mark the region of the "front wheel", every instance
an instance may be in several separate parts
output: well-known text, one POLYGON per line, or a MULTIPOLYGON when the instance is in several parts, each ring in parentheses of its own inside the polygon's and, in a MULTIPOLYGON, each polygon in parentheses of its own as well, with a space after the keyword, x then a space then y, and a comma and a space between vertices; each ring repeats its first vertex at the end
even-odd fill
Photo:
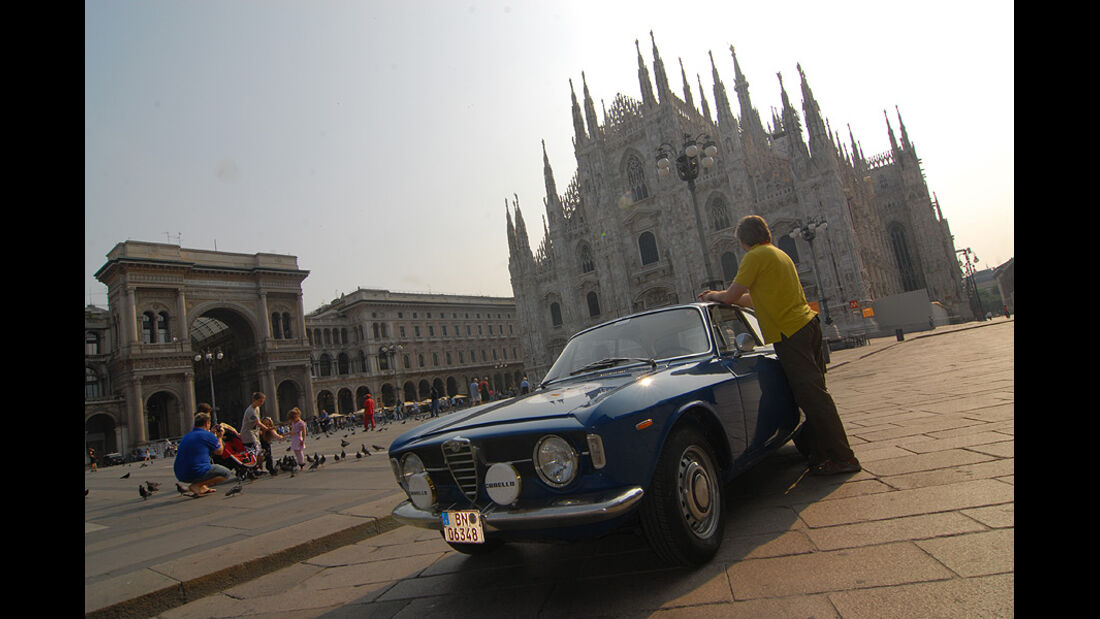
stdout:
POLYGON ((708 562, 721 546, 724 530, 722 519, 722 495, 721 480, 711 446, 697 429, 689 426, 673 431, 660 455, 654 477, 641 507, 641 519, 647 540, 657 555, 668 562, 684 565, 698 565, 708 562))

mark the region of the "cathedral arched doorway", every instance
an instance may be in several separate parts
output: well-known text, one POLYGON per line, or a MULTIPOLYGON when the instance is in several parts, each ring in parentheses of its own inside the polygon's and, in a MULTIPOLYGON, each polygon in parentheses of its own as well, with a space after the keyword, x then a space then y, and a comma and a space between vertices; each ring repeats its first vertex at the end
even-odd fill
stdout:
POLYGON ((355 411, 355 407, 351 390, 346 388, 344 388, 339 391, 338 399, 339 403, 339 408, 338 413, 345 414, 355 411))
POLYGON ((449 397, 453 397, 459 393, 458 385, 454 377, 447 377, 446 386, 446 392, 449 397))
POLYGON ((381 395, 382 405, 389 407, 391 407, 395 405, 394 389, 392 385, 386 383, 381 386, 381 395))

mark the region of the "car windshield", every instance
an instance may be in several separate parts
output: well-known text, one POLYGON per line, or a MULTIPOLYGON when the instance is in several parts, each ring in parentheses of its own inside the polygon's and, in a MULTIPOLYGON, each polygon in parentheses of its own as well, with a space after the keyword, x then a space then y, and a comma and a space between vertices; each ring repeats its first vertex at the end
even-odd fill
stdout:
POLYGON ((577 335, 570 340, 545 377, 544 383, 585 372, 638 362, 646 362, 709 352, 710 346, 702 314, 694 308, 678 308, 635 316, 612 322, 577 335))

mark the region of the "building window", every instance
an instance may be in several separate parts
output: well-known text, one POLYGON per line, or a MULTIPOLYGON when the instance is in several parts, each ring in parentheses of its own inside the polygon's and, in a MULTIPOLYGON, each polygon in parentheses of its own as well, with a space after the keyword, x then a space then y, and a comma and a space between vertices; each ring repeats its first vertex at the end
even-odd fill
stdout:
POLYGON ((724 282, 732 282, 738 270, 738 262, 736 257, 733 252, 724 252, 720 258, 721 266, 724 282))
POLYGON ((579 255, 581 266, 581 272, 586 273, 593 272, 595 269, 594 261, 590 247, 586 244, 581 244, 579 251, 579 255))
POLYGON ((320 375, 324 377, 325 376, 330 376, 332 371, 332 361, 330 356, 326 353, 321 355, 320 362, 320 375))
POLYGON ((731 227, 728 207, 726 201, 721 196, 716 196, 709 202, 709 210, 711 220, 714 230, 723 230, 731 227))
POLYGON ((659 258, 655 236, 651 232, 647 231, 639 235, 638 243, 642 266, 658 262, 659 258))
POLYGON ((550 304, 550 310, 551 320, 552 326, 557 327, 562 325, 562 318, 561 314, 560 305, 556 302, 550 304))
POLYGON ((99 355, 99 337, 97 333, 93 332, 86 332, 86 355, 99 355))
POLYGON ((144 312, 142 315, 142 339, 143 343, 154 343, 154 320, 152 312, 144 312))
POLYGON ((290 316, 289 313, 284 312, 282 315, 283 337, 286 339, 290 339, 292 336, 290 316))
POLYGON ((788 255, 795 264, 799 264, 799 256, 795 242, 789 235, 783 235, 778 239, 777 246, 788 255))
POLYGON ((171 339, 168 323, 169 320, 167 312, 160 312, 158 315, 157 327, 159 343, 170 343, 171 339))
POLYGON ((338 373, 341 375, 345 375, 349 373, 349 359, 346 353, 341 352, 338 357, 338 373))
POLYGON ((644 169, 638 157, 631 154, 627 164, 627 176, 633 200, 639 201, 647 198, 649 194, 645 180, 645 176, 644 169))
POLYGON ((281 339, 281 326, 280 315, 276 312, 271 314, 271 329, 273 338, 277 339, 281 339))
POLYGON ((586 296, 589 313, 590 317, 595 317, 600 315, 600 310, 598 298, 595 292, 589 292, 586 296))
POLYGON ((90 367, 86 367, 86 382, 85 397, 89 399, 93 398, 97 398, 102 395, 100 385, 99 378, 95 370, 90 367))

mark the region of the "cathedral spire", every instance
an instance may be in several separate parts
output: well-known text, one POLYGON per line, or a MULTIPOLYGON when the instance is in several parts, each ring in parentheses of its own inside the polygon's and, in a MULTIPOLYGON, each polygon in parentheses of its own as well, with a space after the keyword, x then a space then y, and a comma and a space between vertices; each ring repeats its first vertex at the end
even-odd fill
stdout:
POLYGON ((895 106, 901 133, 901 143, 903 148, 907 150, 912 150, 912 145, 909 140, 906 129, 901 116, 899 109, 895 106))
POLYGON ((591 139, 596 139, 599 134, 598 125, 598 119, 594 107, 594 103, 590 95, 584 72, 582 70, 582 80, 584 96, 584 110, 587 122, 588 133, 591 139))
POLYGON ((642 99, 645 106, 650 107, 656 104, 648 70, 645 65, 640 49, 639 40, 635 40, 638 57, 638 75, 641 88, 642 99))
POLYGON ((587 137, 584 127, 580 106, 579 106, 571 78, 569 81, 571 93, 571 103, 572 107, 573 123, 575 131, 575 143, 579 146, 587 137))
POLYGON ((547 198, 557 199, 558 195, 552 169, 551 168, 546 149, 545 140, 542 140, 542 146, 544 162, 544 176, 547 198))
POLYGON ((781 73, 777 72, 777 76, 780 84, 782 107, 781 114, 783 131, 791 148, 791 153, 793 156, 796 152, 805 156, 809 155, 808 151, 805 144, 802 139, 802 135, 801 122, 796 111, 790 102, 783 83, 781 73))
POLYGON ((684 99, 685 103, 691 108, 694 109, 694 104, 693 99, 682 62, 682 58, 678 58, 681 71, 683 85, 684 99))
POLYGON ((812 156, 820 156, 832 150, 831 138, 825 122, 820 113, 820 108, 814 97, 805 74, 799 64, 795 64, 801 79, 801 89, 803 100, 804 117, 806 123, 810 152, 812 156))
POLYGON ((652 30, 650 31, 654 61, 655 80, 660 101, 663 104, 670 100, 670 92, 663 62, 660 57, 652 30))
POLYGON ((519 206, 518 195, 514 194, 515 199, 513 206, 515 213, 515 244, 517 252, 530 253, 530 248, 528 236, 526 228, 521 211, 519 206))
POLYGON ((734 63, 735 75, 734 87, 738 97, 740 112, 740 124, 751 141, 758 141, 763 146, 765 132, 757 110, 753 107, 749 93, 749 84, 742 72, 735 53, 734 47, 730 44, 730 52, 734 63))
POLYGON ((507 199, 505 199, 506 211, 507 238, 508 240, 510 256, 516 253, 516 244, 515 229, 512 222, 511 213, 507 199))
POLYGON ((697 78, 699 89, 703 115, 708 123, 713 123, 710 110, 707 101, 704 88, 701 81, 701 77, 697 72, 697 78))

